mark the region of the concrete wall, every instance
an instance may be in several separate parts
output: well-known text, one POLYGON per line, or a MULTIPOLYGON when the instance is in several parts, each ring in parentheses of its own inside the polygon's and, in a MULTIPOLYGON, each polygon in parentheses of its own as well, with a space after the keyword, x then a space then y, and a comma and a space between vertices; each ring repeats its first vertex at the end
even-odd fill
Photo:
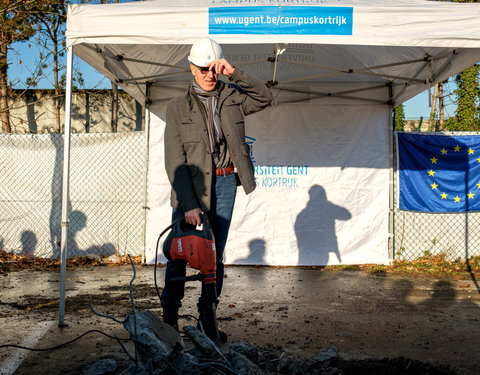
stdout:
MULTIPOLYGON (((29 133, 38 134, 55 132, 55 113, 54 94, 53 90, 17 90, 13 92, 17 98, 10 101, 10 116, 12 133, 29 133)), ((72 133, 96 133, 111 132, 111 91, 105 90, 82 90, 72 93, 72 133)), ((141 105, 125 92, 119 90, 118 132, 135 131, 143 130, 144 110, 141 105)), ((61 126, 64 127, 64 97, 61 97, 61 126)))
MULTIPOLYGON (((419 131, 420 120, 405 120, 404 123, 404 130, 407 131, 419 131)), ((430 121, 429 119, 424 119, 422 122, 420 131, 424 132, 428 132, 429 131, 430 121)))

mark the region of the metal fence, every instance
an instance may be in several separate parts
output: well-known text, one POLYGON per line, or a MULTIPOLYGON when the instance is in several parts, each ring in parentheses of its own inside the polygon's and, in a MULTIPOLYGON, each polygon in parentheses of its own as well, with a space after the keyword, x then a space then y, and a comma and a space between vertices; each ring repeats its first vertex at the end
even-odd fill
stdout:
MULTIPOLYGON (((126 132, 118 133, 71 134, 71 160, 68 250, 68 257, 90 254, 107 255, 130 253, 135 256, 143 252, 144 210, 145 132, 126 132)), ((0 156, 2 177, 0 181, 0 249, 21 254, 31 254, 37 256, 58 258, 60 253, 63 156, 63 134, 32 135, 26 134, 0 134, 0 156)))
MULTIPOLYGON (((69 213, 68 256, 126 254, 137 255, 142 253, 145 222, 144 209, 145 132, 125 132, 121 133, 91 133, 73 134, 71 140, 71 185, 69 213)), ((56 258, 60 253, 63 156, 63 134, 32 135, 28 134, 0 134, 0 249, 17 253, 56 258)), ((393 220, 393 253, 395 259, 413 260, 426 255, 444 255, 449 259, 466 259, 480 255, 480 212, 439 214, 403 211, 396 208, 398 194, 397 169, 395 165, 394 172, 394 190, 395 204, 393 220)))
POLYGON ((411 261, 427 255, 441 255, 450 260, 466 260, 480 255, 480 212, 446 213, 432 213, 405 211, 398 209, 398 195, 399 191, 396 147, 394 147, 394 208, 393 231, 394 235, 393 248, 394 259, 411 261))
POLYGON ((413 260, 426 255, 443 255, 450 260, 464 260, 480 255, 480 213, 451 213, 447 214, 417 213, 395 209, 394 232, 394 255, 395 259, 404 260, 413 260))

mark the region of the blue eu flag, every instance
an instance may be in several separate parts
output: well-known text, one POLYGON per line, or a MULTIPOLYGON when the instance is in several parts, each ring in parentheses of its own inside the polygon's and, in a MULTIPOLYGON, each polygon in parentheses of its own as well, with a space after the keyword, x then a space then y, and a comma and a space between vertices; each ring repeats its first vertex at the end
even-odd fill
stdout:
POLYGON ((453 212, 480 211, 480 135, 462 136, 398 133, 397 138, 399 161, 399 177, 400 185, 399 208, 405 210, 429 212, 453 212))

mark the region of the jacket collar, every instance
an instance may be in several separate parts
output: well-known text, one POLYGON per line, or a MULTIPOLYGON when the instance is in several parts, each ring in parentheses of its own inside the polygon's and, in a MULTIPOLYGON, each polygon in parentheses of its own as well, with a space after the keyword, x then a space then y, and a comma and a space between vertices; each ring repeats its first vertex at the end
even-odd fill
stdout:
MULTIPOLYGON (((218 105, 220 106, 223 101, 230 95, 232 90, 228 90, 230 89, 229 85, 224 82, 220 80, 218 82, 218 105)), ((193 81, 194 80, 192 80, 189 85, 188 90, 186 95, 186 99, 189 104, 190 109, 192 109, 195 102, 192 85, 193 81)))

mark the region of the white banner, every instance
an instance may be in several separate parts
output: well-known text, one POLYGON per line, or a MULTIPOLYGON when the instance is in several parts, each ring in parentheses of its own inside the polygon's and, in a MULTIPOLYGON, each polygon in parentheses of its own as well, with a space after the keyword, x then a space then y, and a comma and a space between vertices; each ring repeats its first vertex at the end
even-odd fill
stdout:
MULTIPOLYGON (((385 106, 319 106, 311 103, 304 105, 292 105, 276 106, 247 118, 247 141, 252 147, 252 158, 256 171, 257 189, 247 197, 239 187, 232 224, 225 254, 225 264, 310 265, 388 263, 388 209, 389 193, 388 136, 389 108, 385 106)), ((171 211, 169 204, 170 187, 163 167, 163 121, 152 117, 149 183, 149 213, 147 221, 147 262, 154 262, 156 241, 161 231, 170 223, 171 211)))

